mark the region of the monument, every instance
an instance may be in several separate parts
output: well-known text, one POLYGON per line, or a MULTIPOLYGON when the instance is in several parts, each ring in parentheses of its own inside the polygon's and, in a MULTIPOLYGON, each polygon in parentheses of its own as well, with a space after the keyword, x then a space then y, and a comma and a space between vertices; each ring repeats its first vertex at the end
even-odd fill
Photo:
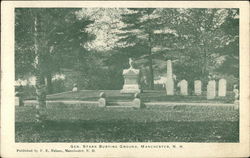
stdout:
POLYGON ((129 63, 130 67, 129 69, 124 69, 123 72, 124 82, 123 89, 119 92, 124 93, 140 93, 141 91, 139 83, 139 78, 140 70, 138 69, 133 68, 133 61, 130 57, 129 59, 129 63))
POLYGON ((174 95, 174 83, 172 71, 172 64, 171 60, 168 60, 167 63, 167 76, 166 87, 166 91, 167 95, 174 95))

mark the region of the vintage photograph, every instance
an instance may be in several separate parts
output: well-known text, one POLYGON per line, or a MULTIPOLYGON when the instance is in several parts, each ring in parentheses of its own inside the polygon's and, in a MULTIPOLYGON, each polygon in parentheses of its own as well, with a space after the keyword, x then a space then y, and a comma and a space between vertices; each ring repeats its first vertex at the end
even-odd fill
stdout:
POLYGON ((240 96, 239 61, 239 23, 240 19, 239 8, 115 8, 98 7, 88 8, 43 8, 15 7, 14 12, 15 101, 15 143, 42 143, 61 142, 65 143, 80 142, 102 143, 133 142, 173 142, 224 143, 239 143, 239 100, 240 96))

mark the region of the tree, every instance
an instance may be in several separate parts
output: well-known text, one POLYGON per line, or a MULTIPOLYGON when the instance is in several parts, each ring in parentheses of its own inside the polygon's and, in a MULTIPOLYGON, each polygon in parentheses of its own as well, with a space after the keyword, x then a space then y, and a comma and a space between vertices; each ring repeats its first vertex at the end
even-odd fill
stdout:
POLYGON ((188 79, 192 84, 194 79, 200 79, 206 81, 208 80, 208 76, 212 74, 215 75, 218 67, 219 68, 224 59, 223 55, 217 51, 225 47, 228 43, 233 40, 232 36, 226 32, 224 30, 222 26, 228 20, 226 20, 229 15, 230 9, 178 9, 178 13, 174 27, 177 35, 178 35, 178 41, 179 49, 176 54, 177 58, 175 65, 175 69, 177 69, 177 76, 180 79, 188 79))
MULTIPOLYGON (((163 13, 161 9, 151 8, 138 8, 136 9, 128 9, 131 11, 123 15, 121 20, 126 25, 121 30, 124 32, 117 34, 120 38, 118 42, 117 42, 120 47, 120 51, 127 54, 128 56, 133 57, 139 59, 147 59, 147 65, 149 69, 149 85, 150 89, 154 89, 154 73, 153 64, 154 66, 153 60, 156 56, 160 54, 158 50, 172 49, 174 40, 176 38, 174 32, 170 30, 167 23, 170 19, 169 13, 167 12, 163 15, 167 15, 164 21, 162 21, 163 13), (163 42, 163 38, 165 40, 169 40, 169 42, 163 42)), ((170 9, 167 11, 171 12, 175 9, 170 9)))
POLYGON ((127 56, 123 53, 121 53, 115 49, 117 46, 117 42, 119 38, 117 34, 121 31, 121 29, 124 25, 121 19, 121 15, 129 11, 125 8, 84 8, 77 13, 80 18, 84 17, 88 17, 95 22, 90 25, 86 30, 96 36, 95 40, 91 41, 86 44, 87 49, 93 53, 90 54, 90 62, 95 64, 95 66, 90 66, 86 69, 82 72, 86 74, 84 78, 91 77, 91 79, 88 79, 85 83, 85 88, 90 88, 95 89, 99 87, 99 89, 120 89, 122 85, 122 70, 127 63, 127 56), (101 84, 98 84, 98 79, 101 79, 97 76, 99 75, 103 76, 101 84), (96 61, 91 61, 91 58, 93 59, 96 61), (95 86, 100 85, 97 87, 95 86))
POLYGON ((29 75, 29 74, 34 72, 34 67, 33 63, 35 58, 34 53, 34 42, 33 38, 34 28, 30 27, 32 26, 30 25, 34 23, 30 17, 30 15, 29 10, 21 9, 16 9, 15 12, 15 79, 24 78, 24 76, 29 75))
POLYGON ((16 57, 23 57, 16 60, 16 66, 22 67, 16 70, 17 77, 26 73, 33 73, 36 77, 36 87, 38 103, 38 109, 42 109, 45 107, 46 93, 46 80, 47 82, 47 87, 51 92, 51 77, 52 73, 57 72, 63 67, 71 66, 75 66, 79 63, 81 63, 85 53, 83 45, 89 40, 93 39, 94 37, 90 35, 84 30, 92 21, 88 19, 83 19, 79 20, 76 15, 76 11, 80 9, 67 9, 59 8, 55 9, 43 8, 30 9, 24 8, 17 8, 16 10, 15 51, 16 57), (30 67, 28 70, 22 70, 26 67, 30 67), (23 61, 23 59, 28 59, 28 61, 23 61), (61 60, 68 61, 63 63, 61 60))
MULTIPOLYGON (((15 55, 20 58, 16 58, 16 71, 16 77, 20 77, 22 71, 26 71, 22 74, 28 73, 32 73, 34 70, 34 65, 30 64, 33 63, 35 59, 34 35, 34 22, 35 16, 40 16, 38 27, 39 33, 39 39, 43 38, 43 41, 41 43, 45 42, 43 49, 43 62, 42 69, 44 78, 46 78, 48 84, 51 82, 51 75, 56 72, 60 71, 60 69, 65 67, 70 68, 74 67, 79 61, 86 52, 86 50, 83 45, 88 41, 95 37, 91 35, 84 30, 92 21, 88 19, 79 20, 75 13, 80 9, 64 9, 60 8, 54 9, 22 9, 18 8, 20 9, 16 9, 16 43, 16 51, 15 55), (29 61, 23 62, 22 58, 27 59, 29 56, 29 61), (29 67, 29 69, 24 69, 21 67, 29 67)), ((48 85, 48 90, 51 86, 48 85)))
POLYGON ((239 10, 237 9, 230 9, 232 10, 228 10, 228 15, 225 19, 225 21, 221 26, 221 27, 226 34, 229 35, 231 40, 223 47, 217 50, 217 53, 222 55, 224 59, 222 63, 218 68, 217 71, 222 73, 223 74, 232 75, 236 78, 239 78, 239 10))

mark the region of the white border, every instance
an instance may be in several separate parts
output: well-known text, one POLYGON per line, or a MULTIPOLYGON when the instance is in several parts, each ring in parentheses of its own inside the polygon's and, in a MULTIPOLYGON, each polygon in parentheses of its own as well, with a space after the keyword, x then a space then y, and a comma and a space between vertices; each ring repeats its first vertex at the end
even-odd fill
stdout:
MULTIPOLYGON (((92 157, 160 157, 225 157, 229 156, 232 157, 242 157, 249 156, 249 2, 225 1, 204 1, 200 2, 196 1, 154 1, 100 1, 87 1, 83 2, 79 1, 70 1, 72 2, 62 1, 58 2, 54 1, 5 1, 2 2, 1 19, 1 28, 2 32, 1 37, 1 89, 1 147, 1 157, 75 157, 79 156, 92 157), (240 143, 149 143, 161 145, 162 144, 169 145, 173 144, 177 145, 181 144, 185 147, 182 149, 149 149, 145 150, 129 149, 120 150, 108 149, 101 149, 94 153, 17 153, 15 149, 20 149, 63 148, 61 149, 69 148, 69 145, 74 144, 84 144, 82 143, 15 143, 14 138, 14 54, 14 7, 96 7, 155 7, 178 8, 240 8, 240 88, 241 92, 240 96, 240 143)), ((95 143, 83 143, 86 144, 97 144, 95 143)), ((134 143, 125 143, 129 145, 134 143)), ((143 143, 135 143, 139 145, 143 143)))

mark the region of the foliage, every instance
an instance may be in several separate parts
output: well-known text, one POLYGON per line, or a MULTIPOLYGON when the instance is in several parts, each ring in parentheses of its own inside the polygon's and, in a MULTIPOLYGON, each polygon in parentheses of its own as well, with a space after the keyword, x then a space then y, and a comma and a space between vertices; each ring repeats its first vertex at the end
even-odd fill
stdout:
POLYGON ((53 82, 52 80, 53 90, 54 93, 59 93, 65 91, 66 88, 65 87, 63 80, 54 80, 53 82))
POLYGON ((47 85, 50 90, 51 86, 51 81, 53 73, 60 72, 60 68, 73 68, 79 65, 79 63, 85 62, 85 58, 86 50, 83 45, 88 41, 94 39, 94 36, 86 32, 85 29, 92 21, 88 19, 78 19, 75 12, 80 9, 46 8, 35 8, 31 9, 23 8, 18 8, 15 10, 16 16, 15 38, 16 74, 16 78, 19 78, 26 74, 32 75, 36 75, 36 73, 39 73, 42 80, 47 79, 47 85))
POLYGON ((222 28, 225 33, 230 36, 231 36, 231 40, 223 47, 222 48, 217 50, 218 53, 225 57, 225 59, 223 63, 217 68, 218 70, 217 71, 224 75, 232 75, 236 78, 239 78, 239 17, 238 19, 239 14, 239 10, 229 10, 229 16, 227 16, 225 21, 222 25, 222 28))
POLYGON ((122 29, 121 27, 122 32, 118 34, 120 40, 116 43, 120 48, 117 49, 125 54, 129 57, 133 57, 137 59, 148 59, 144 64, 144 66, 148 67, 148 71, 149 73, 146 78, 148 81, 150 89, 154 88, 153 79, 154 81, 153 57, 154 49, 158 49, 160 44, 164 37, 169 40, 173 40, 170 38, 174 37, 173 32, 169 32, 165 31, 165 27, 161 20, 161 14, 159 14, 158 10, 154 8, 131 8, 129 13, 122 15, 122 21, 125 25, 122 29))
POLYGON ((201 79, 205 84, 208 80, 208 76, 214 76, 217 78, 223 74, 225 74, 237 76, 239 64, 237 62, 239 58, 237 40, 239 32, 238 13, 238 9, 182 9, 148 8, 138 8, 114 9, 106 8, 105 11, 96 9, 99 16, 95 18, 95 22, 93 25, 97 24, 104 25, 104 29, 97 29, 99 33, 95 33, 95 27, 90 30, 97 35, 103 31, 107 37, 103 37, 103 39, 99 39, 99 43, 106 40, 110 45, 101 47, 108 49, 106 59, 109 66, 121 67, 120 71, 125 68, 129 57, 133 57, 136 61, 138 67, 143 69, 148 68, 142 76, 146 76, 147 80, 152 82, 154 76, 154 72, 161 75, 166 73, 166 60, 170 58, 173 62, 173 71, 179 80, 185 79, 192 83, 197 79, 201 79), (104 19, 113 19, 108 21, 103 22, 104 19), (232 68, 226 70, 227 65, 232 68), (111 13, 117 13, 115 16, 111 13), (102 12, 104 15, 100 16, 102 12), (235 64, 229 64, 233 62, 235 64))
POLYGON ((189 86, 193 87, 193 81, 197 79, 202 80, 204 84, 209 80, 207 76, 215 76, 215 80, 221 77, 228 78, 235 83, 239 75, 239 9, 206 9, 156 8, 94 8, 72 9, 56 8, 58 9, 38 9, 16 8, 15 35, 15 57, 16 79, 32 75, 36 71, 35 66, 36 57, 35 48, 35 36, 34 19, 35 15, 39 15, 38 32, 37 41, 41 64, 41 71, 48 80, 56 73, 63 73, 62 69, 69 69, 78 73, 78 75, 72 77, 81 89, 120 89, 123 83, 122 70, 128 67, 128 57, 134 58, 136 67, 142 69, 142 76, 146 77, 147 83, 144 87, 153 87, 153 79, 157 76, 166 74, 166 60, 173 60, 173 73, 177 76, 177 80, 185 79, 190 83, 189 86))
MULTIPOLYGON (((234 44, 232 43, 237 42, 237 38, 231 35, 232 34, 238 35, 238 29, 237 31, 238 23, 238 19, 234 19, 232 22, 232 13, 238 10, 228 9, 184 9, 179 11, 181 20, 176 25, 176 31, 180 38, 179 43, 183 47, 179 51, 178 58, 176 62, 175 67, 177 67, 176 73, 179 78, 188 80, 192 82, 196 79, 200 79, 206 82, 209 75, 215 75, 227 72, 221 69, 226 65, 231 62, 227 56, 232 56, 229 54, 234 54, 234 57, 238 57, 237 51, 234 50, 239 48, 234 44), (226 31, 225 32, 225 28, 230 29, 235 31, 231 34, 226 31), (225 51, 229 48, 226 47, 234 47, 235 49, 231 49, 231 53, 225 51), (234 25, 226 24, 234 22, 234 25)), ((229 73, 237 73, 236 68, 240 66, 235 62, 235 68, 233 72, 231 68, 229 73)))

